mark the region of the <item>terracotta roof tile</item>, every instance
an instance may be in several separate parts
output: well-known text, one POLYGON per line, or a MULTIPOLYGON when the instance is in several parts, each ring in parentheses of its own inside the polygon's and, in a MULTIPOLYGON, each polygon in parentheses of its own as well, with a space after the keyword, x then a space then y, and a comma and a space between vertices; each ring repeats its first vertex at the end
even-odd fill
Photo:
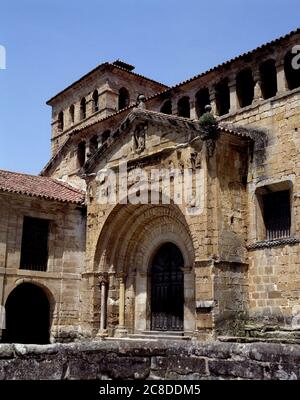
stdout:
POLYGON ((148 97, 147 97, 146 101, 147 101, 173 91, 175 89, 177 89, 191 82, 212 72, 219 70, 224 67, 228 68, 232 64, 237 61, 250 56, 254 55, 258 51, 266 49, 271 46, 276 45, 280 42, 300 33, 300 28, 296 28, 298 29, 293 30, 286 34, 280 37, 263 44, 249 51, 243 53, 237 56, 215 66, 205 71, 191 77, 174 85, 167 88, 166 89, 148 97))
MULTIPOLYGON (((280 37, 262 45, 248 52, 242 54, 225 62, 214 67, 206 71, 196 75, 171 87, 168 87, 164 90, 158 92, 146 98, 146 102, 162 95, 165 95, 173 90, 185 85, 189 83, 194 80, 206 75, 211 72, 219 69, 223 67, 228 67, 232 63, 242 58, 253 54, 257 51, 264 49, 270 46, 275 45, 283 40, 287 39, 292 36, 300 33, 300 28, 299 28, 292 31, 287 34, 280 37)), ((116 111, 116 112, 90 123, 81 125, 80 127, 70 131, 67 133, 71 136, 75 135, 79 133, 84 129, 89 128, 105 120, 109 119, 113 119, 116 115, 127 112, 135 108, 137 105, 136 103, 131 105, 124 109, 116 111)), ((68 141, 66 141, 58 150, 56 154, 55 154, 44 168, 40 174, 44 174, 52 164, 57 157, 68 141)), ((104 65, 112 65, 108 63, 104 63, 97 67, 96 70, 104 65)), ((79 81, 84 78, 83 76, 79 81)), ((93 72, 92 70, 89 74, 93 72)), ((121 69, 123 68, 117 67, 121 69)))
MULTIPOLYGON (((262 50, 270 46, 275 45, 279 42, 292 36, 300 33, 300 28, 292 31, 285 35, 273 40, 258 47, 253 50, 244 53, 207 70, 188 79, 178 83, 174 85, 156 93, 146 98, 146 102, 153 99, 166 94, 173 90, 185 85, 213 71, 218 70, 223 67, 226 67, 232 63, 238 60, 251 55, 260 50, 262 50)), ((69 132, 70 135, 74 135, 80 132, 85 128, 89 128, 105 120, 112 118, 117 115, 137 107, 137 102, 121 110, 119 110, 107 116, 101 118, 85 125, 83 124, 79 127, 74 129, 69 132)), ((121 69, 123 68, 117 67, 121 69)))
POLYGON ((75 188, 66 183, 53 178, 38 176, 24 174, 1 170, 0 171, 0 191, 5 192, 15 193, 62 202, 67 202, 77 204, 84 204, 85 192, 75 188))
POLYGON ((168 86, 162 83, 156 81, 143 75, 137 73, 129 70, 125 68, 120 65, 114 63, 104 62, 99 65, 95 68, 90 71, 58 93, 46 102, 47 105, 51 105, 52 101, 56 99, 59 96, 64 93, 68 90, 73 87, 77 84, 81 82, 89 76, 93 74, 94 72, 102 70, 106 68, 107 69, 118 69, 126 72, 136 77, 141 79, 146 80, 155 84, 158 86, 161 86, 162 90, 164 90, 169 87, 168 86))

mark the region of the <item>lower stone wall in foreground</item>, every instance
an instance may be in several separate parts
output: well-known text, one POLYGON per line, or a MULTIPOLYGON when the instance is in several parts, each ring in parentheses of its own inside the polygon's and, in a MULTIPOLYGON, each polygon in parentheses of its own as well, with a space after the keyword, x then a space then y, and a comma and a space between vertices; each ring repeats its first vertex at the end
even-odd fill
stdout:
POLYGON ((44 346, 13 344, 0 344, 0 380, 21 379, 53 379, 57 380, 66 379, 300 379, 300 345, 268 343, 239 343, 213 342, 209 343, 149 341, 102 341, 94 342, 59 344, 53 344, 44 346))

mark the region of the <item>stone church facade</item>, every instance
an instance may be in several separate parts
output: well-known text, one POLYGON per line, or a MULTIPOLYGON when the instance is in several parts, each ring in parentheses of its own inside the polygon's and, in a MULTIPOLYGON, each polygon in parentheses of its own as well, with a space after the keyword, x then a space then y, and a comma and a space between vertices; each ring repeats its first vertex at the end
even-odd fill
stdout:
POLYGON ((49 100, 52 111, 52 157, 38 177, 0 170, 0 299, 5 315, 1 341, 30 342, 66 341, 112 337, 177 337, 210 340, 222 336, 260 336, 283 337, 287 334, 296 336, 300 328, 300 137, 300 66, 297 47, 300 43, 300 31, 297 30, 172 87, 168 87, 134 72, 134 67, 122 61, 102 64, 49 100))

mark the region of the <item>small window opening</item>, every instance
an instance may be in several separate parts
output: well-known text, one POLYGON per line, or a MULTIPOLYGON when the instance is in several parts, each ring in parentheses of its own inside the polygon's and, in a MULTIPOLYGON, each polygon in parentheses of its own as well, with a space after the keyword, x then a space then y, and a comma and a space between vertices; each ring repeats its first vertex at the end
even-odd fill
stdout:
POLYGON ((196 113, 198 118, 206 112, 205 110, 205 106, 210 104, 210 99, 209 92, 208 88, 203 88, 198 91, 196 95, 196 113))
POLYGON ((120 110, 125 108, 129 106, 130 99, 128 90, 124 87, 120 89, 119 92, 118 109, 120 110))
POLYGON ((80 168, 85 164, 86 158, 86 146, 85 142, 80 142, 78 146, 77 153, 78 164, 80 168))
POLYGON ((252 74, 252 71, 249 69, 245 69, 238 73, 238 74, 236 78, 236 84, 237 94, 239 102, 240 107, 245 107, 252 104, 254 97, 254 82, 252 74))
POLYGON ((80 110, 81 120, 85 119, 86 117, 86 100, 84 97, 81 101, 80 106, 80 110))
POLYGON ((228 83, 228 79, 224 79, 215 86, 216 92, 216 102, 217 114, 220 116, 224 115, 228 113, 230 109, 230 95, 228 83))
POLYGON ((277 76, 275 62, 274 60, 268 60, 266 61, 260 65, 260 69, 261 85, 262 95, 264 99, 267 99, 275 96, 277 92, 277 76))
POLYGON ((93 97, 93 112, 95 112, 99 111, 99 97, 98 92, 99 91, 95 90, 92 97, 93 97))
POLYGON ((171 115, 172 113, 172 105, 171 100, 166 100, 163 104, 160 110, 161 113, 167 114, 171 115))
POLYGON ((64 130, 64 115, 63 111, 61 111, 58 116, 58 129, 60 132, 64 130))
POLYGON ((22 242, 21 249, 21 254, 20 269, 32 270, 39 271, 47 271, 48 255, 48 245, 49 225, 49 221, 45 219, 36 218, 28 217, 24 217, 23 224, 22 242))
POLYGON ((186 118, 190 118, 190 104, 189 97, 185 96, 186 97, 182 97, 178 102, 177 106, 178 116, 184 117, 186 118))

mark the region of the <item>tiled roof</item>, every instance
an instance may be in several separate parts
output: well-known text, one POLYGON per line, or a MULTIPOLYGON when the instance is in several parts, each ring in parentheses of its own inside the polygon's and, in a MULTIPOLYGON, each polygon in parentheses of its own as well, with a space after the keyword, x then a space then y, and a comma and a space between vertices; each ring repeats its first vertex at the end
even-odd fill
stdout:
POLYGON ((104 62, 74 82, 58 93, 50 99, 48 100, 46 104, 50 105, 52 101, 72 87, 77 84, 81 82, 86 78, 95 72, 98 71, 106 69, 113 69, 115 68, 126 72, 136 77, 153 83, 161 87, 162 91, 169 87, 168 86, 162 83, 156 81, 147 77, 132 71, 129 71, 128 69, 114 63, 104 62))
MULTIPOLYGON (((152 99, 168 93, 175 89, 176 89, 211 72, 219 69, 223 67, 228 67, 232 63, 238 60, 253 54, 257 51, 262 50, 270 46, 275 45, 283 40, 287 39, 292 36, 300 33, 300 28, 292 31, 287 34, 280 37, 262 45, 253 50, 249 51, 229 60, 210 69, 206 71, 194 76, 171 87, 169 87, 150 96, 146 100, 146 102, 152 99)), ((113 119, 117 115, 133 110, 138 104, 133 104, 123 109, 116 112, 92 122, 85 125, 81 125, 80 127, 70 131, 69 133, 70 137, 79 133, 84 129, 89 128, 98 124, 107 119, 113 119)), ((67 139, 64 144, 59 148, 56 154, 55 154, 44 168, 41 173, 44 174, 53 163, 68 142, 67 139)), ((104 63, 94 69, 96 70, 105 65, 112 65, 108 63, 104 63)), ((76 81, 78 82, 85 78, 85 76, 76 81)), ((243 136, 240 131, 239 136, 243 136)), ((86 75, 88 75, 94 71, 92 71, 86 75)), ((132 72, 132 74, 139 75, 132 72)), ((53 99, 60 94, 60 93, 53 98, 53 99)), ((123 68, 115 66, 117 68, 123 68)), ((224 130, 228 129, 224 127, 224 130)), ((70 87, 74 85, 72 84, 70 87)))
MULTIPOLYGON (((82 170, 89 171, 95 164, 99 158, 106 152, 109 147, 113 146, 113 142, 121 136, 121 135, 126 133, 133 122, 135 120, 151 121, 157 124, 169 125, 173 128, 179 128, 193 131, 201 136, 203 132, 199 123, 199 120, 193 120, 189 118, 166 114, 160 112, 147 110, 140 108, 134 108, 118 126, 111 135, 114 140, 103 144, 86 162, 82 170)), ((229 123, 219 123, 218 128, 220 134, 228 134, 240 137, 241 139, 250 140, 263 145, 266 139, 266 132, 263 130, 250 127, 245 127, 229 123)))
POLYGON ((267 49, 267 48, 291 37, 297 34, 300 34, 300 27, 282 36, 264 44, 258 47, 247 52, 241 54, 235 57, 217 65, 211 68, 192 77, 178 83, 162 91, 148 97, 146 101, 167 93, 172 92, 172 90, 177 89, 180 87, 193 81, 214 71, 219 70, 224 67, 228 68, 233 62, 246 58, 261 50, 267 49))
MULTIPOLYGON (((184 128, 189 129, 201 131, 199 120, 182 117, 175 115, 171 114, 167 114, 155 111, 144 109, 138 108, 134 108, 127 116, 120 126, 127 126, 126 120, 132 121, 134 119, 139 117, 148 120, 152 120, 156 122, 163 122, 168 123, 173 126, 180 126, 184 128)), ((221 133, 228 133, 236 136, 243 137, 249 139, 256 140, 260 137, 264 137, 266 133, 261 129, 257 129, 249 126, 247 127, 238 125, 234 123, 228 123, 222 122, 218 124, 218 128, 221 133)), ((119 128, 116 129, 119 131, 119 128)))
POLYGON ((48 177, 36 176, 0 170, 0 191, 5 192, 22 194, 34 197, 37 197, 60 202, 67 202, 77 204, 84 204, 85 195, 84 192, 71 186, 64 182, 48 177))
MULTIPOLYGON (((146 102, 162 95, 165 95, 173 90, 185 85, 213 71, 215 71, 223 67, 228 67, 232 63, 238 60, 251 55, 257 51, 262 50, 292 36, 296 34, 300 34, 300 28, 290 32, 287 34, 262 45, 248 52, 246 52, 238 56, 216 66, 206 71, 196 75, 188 79, 178 83, 173 86, 169 87, 150 96, 146 98, 146 102)), ((138 105, 135 103, 121 110, 119 110, 109 115, 87 124, 86 125, 82 124, 81 126, 70 131, 70 135, 76 134, 80 132, 85 128, 89 128, 105 120, 112 118, 117 115, 132 109, 138 105)), ((121 69, 123 68, 117 67, 121 69)))

